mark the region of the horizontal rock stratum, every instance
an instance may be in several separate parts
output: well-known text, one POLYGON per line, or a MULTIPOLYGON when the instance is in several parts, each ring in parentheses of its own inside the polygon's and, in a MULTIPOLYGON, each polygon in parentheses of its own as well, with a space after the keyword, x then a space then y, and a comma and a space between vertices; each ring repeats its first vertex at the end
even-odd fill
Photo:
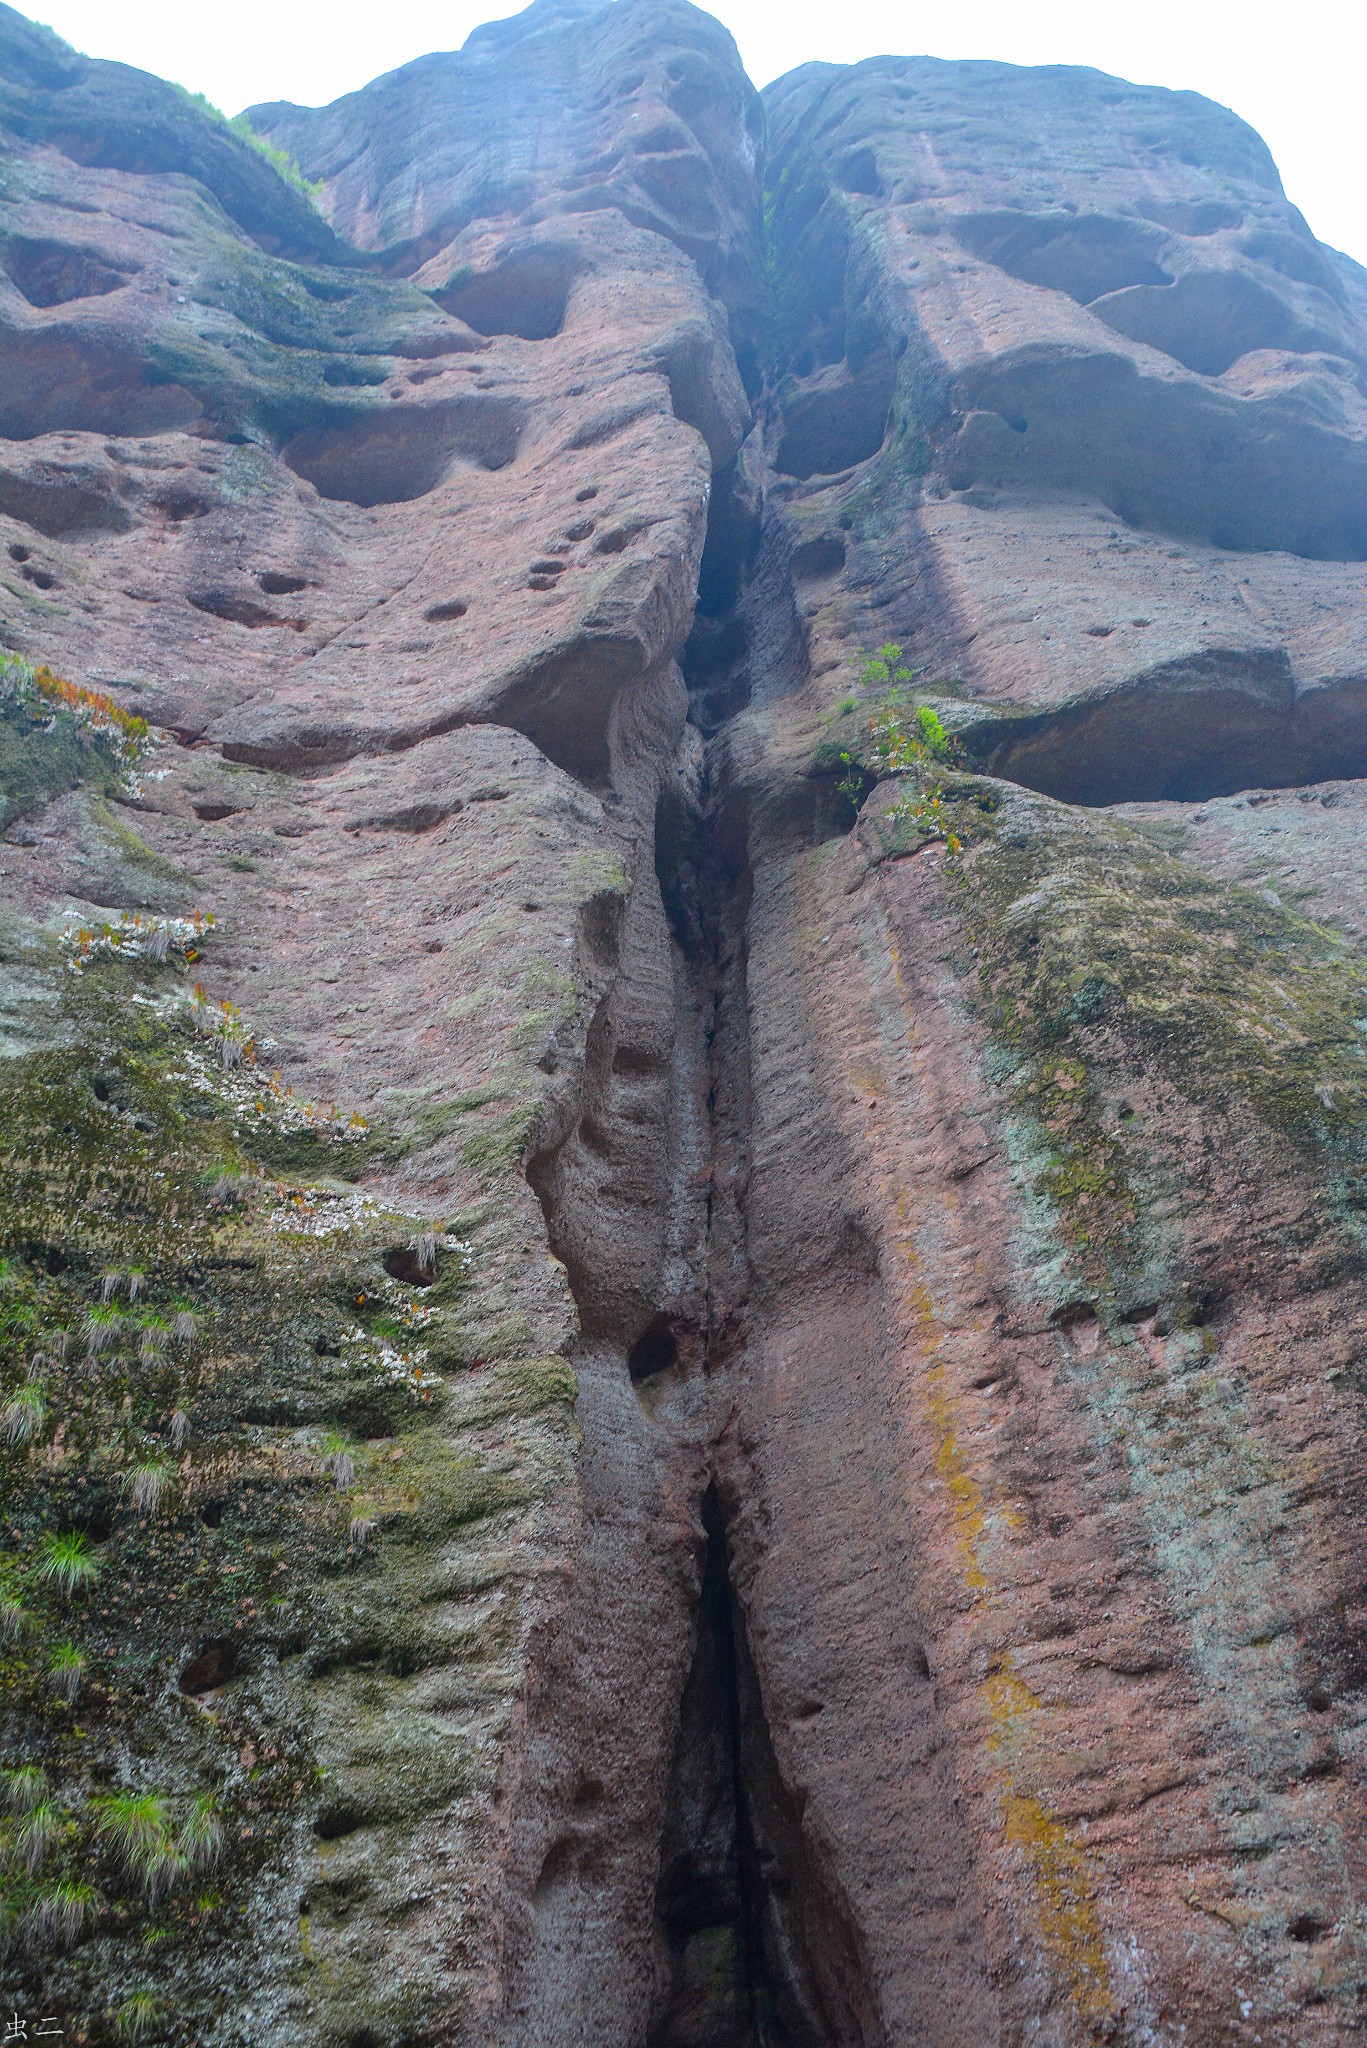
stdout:
POLYGON ((1211 102, 1078 70, 900 58, 805 66, 757 94, 721 25, 681 0, 545 0, 324 109, 263 105, 234 125, 171 85, 71 49, 0 5, 0 2009, 79 2041, 273 2048, 1332 2048, 1363 2028, 1367 1292, 1367 272, 1314 240, 1256 134, 1211 102))

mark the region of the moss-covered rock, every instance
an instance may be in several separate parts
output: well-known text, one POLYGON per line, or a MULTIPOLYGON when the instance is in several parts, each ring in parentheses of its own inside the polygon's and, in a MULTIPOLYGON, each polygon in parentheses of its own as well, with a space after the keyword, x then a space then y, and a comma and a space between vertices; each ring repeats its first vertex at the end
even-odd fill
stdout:
MULTIPOLYGON (((461 1559, 460 1542, 527 1509, 556 1464, 519 1455, 518 1423, 556 1411, 564 1434, 574 1377, 555 1359, 483 1371, 452 1413, 448 1337, 470 1278, 465 1247, 354 1185, 347 1155, 372 1151, 364 1126, 306 1107, 257 1074, 231 1016, 188 990, 209 925, 140 918, 7 946, 38 989, 27 1046, 0 1067, 0 1438, 6 1512, 0 1547, 0 1900, 5 1998, 81 2015, 88 2041, 125 2038, 136 2006, 169 2042, 223 2039, 222 1986, 271 2009, 276 2039, 350 2038, 349 1993, 325 2016, 335 1979, 320 1962, 328 1848, 347 1839, 381 1867, 429 1812, 487 1793, 493 1751, 442 1732, 410 1695, 421 1674, 475 1659, 462 1691, 476 1727, 507 1689, 494 1651, 516 1612, 503 1568, 461 1559), (312 1940, 300 1929, 292 1902, 319 1879, 312 1940), (491 1462, 471 1432, 494 1419, 503 1449, 491 1462)), ((392 1989, 418 2024, 420 1990, 392 1989)))

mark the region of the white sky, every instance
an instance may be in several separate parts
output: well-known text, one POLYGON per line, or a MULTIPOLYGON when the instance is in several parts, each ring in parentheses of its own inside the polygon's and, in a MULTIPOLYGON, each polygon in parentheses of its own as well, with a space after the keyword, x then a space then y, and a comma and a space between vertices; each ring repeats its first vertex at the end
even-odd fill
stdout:
MULTIPOLYGON (((1197 90, 1232 107, 1262 132, 1278 162, 1288 194, 1320 237, 1367 263, 1367 175, 1364 171, 1362 102, 1367 71, 1367 9, 1357 0, 1241 0, 1238 7, 1205 0, 966 0, 919 9, 885 0, 721 0, 712 9, 733 31, 750 75, 758 85, 811 58, 845 62, 884 52, 1092 65, 1137 81, 1197 90)), ((489 0, 276 0, 31 0, 32 11, 80 49, 154 71, 204 93, 228 113, 267 99, 323 104, 419 54, 457 47, 478 22, 519 9, 489 0)))

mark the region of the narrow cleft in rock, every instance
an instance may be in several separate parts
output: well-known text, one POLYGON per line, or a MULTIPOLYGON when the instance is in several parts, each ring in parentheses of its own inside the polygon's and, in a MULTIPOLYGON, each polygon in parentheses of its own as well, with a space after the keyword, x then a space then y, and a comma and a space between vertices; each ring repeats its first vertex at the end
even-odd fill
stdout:
POLYGON ((804 1841, 800 1810, 784 1787, 774 1755, 742 1614, 733 1592, 724 1515, 715 1485, 709 1485, 700 1507, 704 1538, 696 1645, 681 1703, 679 1731, 672 1762, 655 1908, 658 1985, 647 2048, 867 2048, 884 2037, 867 2024, 867 1997, 848 1925, 821 1892, 810 1846, 804 1841))

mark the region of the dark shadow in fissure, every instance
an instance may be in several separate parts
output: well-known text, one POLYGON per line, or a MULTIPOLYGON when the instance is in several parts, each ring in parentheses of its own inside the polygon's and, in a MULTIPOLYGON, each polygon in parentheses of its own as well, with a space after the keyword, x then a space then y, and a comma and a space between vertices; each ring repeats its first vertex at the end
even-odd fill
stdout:
POLYGON ((694 623, 679 661, 690 693, 692 721, 709 737, 749 701, 749 631, 738 607, 746 572, 753 560, 760 536, 759 508, 733 464, 713 478, 694 623))
POLYGON ((680 1727, 672 1767, 656 1900, 657 1993, 647 2048, 861 2048, 882 2038, 870 2016, 859 1957, 846 1918, 827 1901, 802 1831, 800 1810, 783 1785, 773 1751, 742 1616, 733 1594, 723 1513, 715 1488, 709 1487, 702 1504, 705 1541, 696 1651, 682 1701, 680 1727))

